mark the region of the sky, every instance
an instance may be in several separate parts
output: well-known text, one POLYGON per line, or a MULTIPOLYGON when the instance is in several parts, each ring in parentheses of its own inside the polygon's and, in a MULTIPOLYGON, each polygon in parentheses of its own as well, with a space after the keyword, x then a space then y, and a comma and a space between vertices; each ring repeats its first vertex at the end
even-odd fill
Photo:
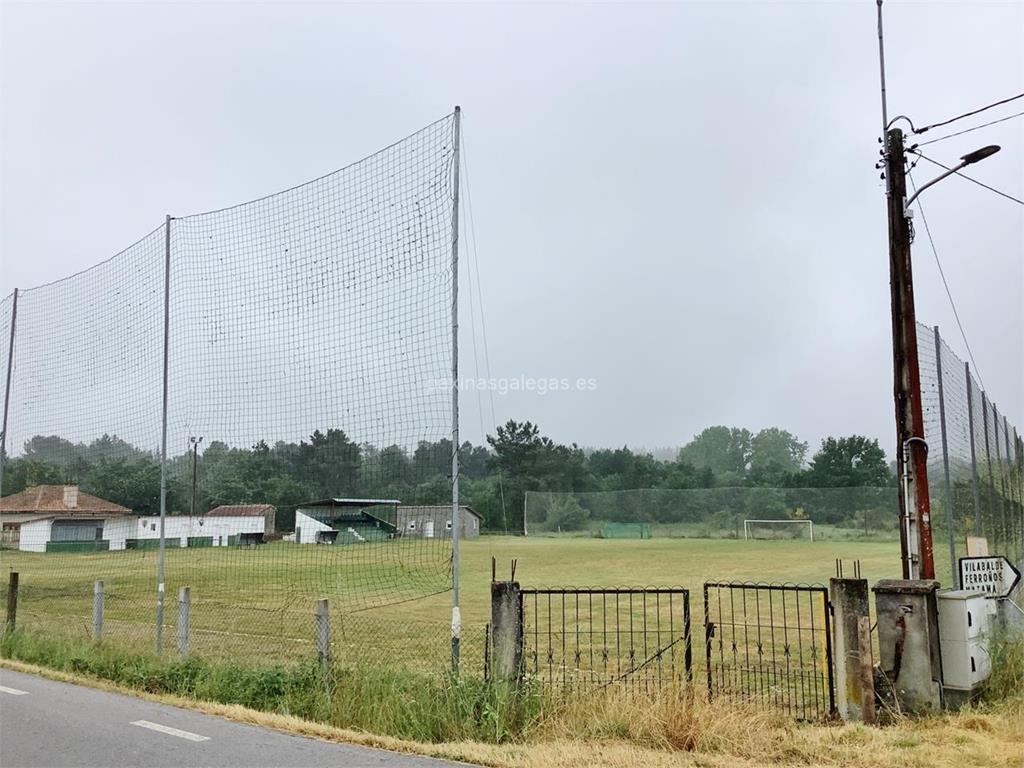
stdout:
MULTIPOLYGON (((310 180, 374 152, 461 106, 463 111, 462 375, 498 379, 496 392, 463 391, 462 436, 477 443, 505 419, 531 420, 555 440, 589 446, 678 447, 709 424, 787 428, 814 446, 826 435, 868 434, 893 454, 894 435, 885 196, 877 168, 881 115, 874 1, 861 2, 592 4, 16 3, 0 5, 0 294, 53 281, 105 260, 175 216, 229 206, 310 180), (571 383, 565 391, 509 390, 553 379, 571 383)), ((1010 422, 1024 427, 1024 207, 955 177, 923 193, 924 211, 983 384, 1010 422)), ((889 2, 884 5, 889 112, 928 125, 1024 91, 1024 3, 889 2)), ((984 144, 999 143, 1003 151, 971 170, 976 179, 1024 199, 1024 117, 930 145, 928 155, 945 164, 984 144)), ((957 355, 968 357, 920 219, 913 253, 918 320, 939 327, 957 355)), ((1020 100, 949 127, 950 132, 1024 110, 1020 100)), ((922 161, 912 174, 920 185, 938 170, 922 161)))

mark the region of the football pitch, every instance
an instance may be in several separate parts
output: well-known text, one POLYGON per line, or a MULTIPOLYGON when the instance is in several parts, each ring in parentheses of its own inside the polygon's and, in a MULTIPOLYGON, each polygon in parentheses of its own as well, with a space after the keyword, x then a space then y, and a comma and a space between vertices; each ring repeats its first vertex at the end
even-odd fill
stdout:
MULTIPOLYGON (((327 548, 276 543, 253 549, 168 550, 165 647, 175 649, 178 588, 188 586, 191 594, 190 647, 199 656, 249 663, 289 663, 314 657, 313 618, 315 600, 326 596, 332 603, 332 637, 336 659, 423 668, 444 667, 449 657, 451 591, 445 590, 444 560, 447 543, 436 541, 429 557, 423 557, 423 542, 398 542, 327 548), (374 558, 372 547, 393 547, 387 557, 374 558), (400 582, 402 591, 387 592, 400 582)), ((860 560, 862 575, 872 581, 899 576, 899 543, 885 542, 663 538, 640 540, 487 536, 462 542, 461 604, 464 658, 468 667, 482 666, 485 626, 490 618, 490 583, 493 557, 498 580, 509 579, 512 559, 517 562, 516 579, 525 587, 682 587, 690 589, 693 611, 697 612, 704 580, 827 584, 840 557, 851 574, 853 560, 860 560)), ((19 626, 28 630, 88 638, 92 629, 93 581, 105 581, 104 641, 140 649, 152 648, 156 599, 155 552, 52 553, 38 554, 5 550, 0 555, 3 569, 20 572, 19 626)))

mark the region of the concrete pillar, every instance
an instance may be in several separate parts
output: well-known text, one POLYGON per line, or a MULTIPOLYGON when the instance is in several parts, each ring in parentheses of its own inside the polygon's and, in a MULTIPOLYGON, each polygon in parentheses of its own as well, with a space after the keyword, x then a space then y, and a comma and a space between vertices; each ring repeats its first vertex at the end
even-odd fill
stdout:
POLYGON ((873 722, 875 709, 870 632, 865 644, 862 638, 864 622, 870 628, 868 582, 863 579, 832 578, 830 582, 830 597, 833 611, 835 680, 837 709, 843 720, 873 722))
POLYGON ((187 657, 189 652, 190 596, 190 587, 184 586, 179 588, 178 607, 177 634, 177 645, 179 657, 183 659, 187 657))
POLYGON ((491 659, 490 670, 493 680, 516 681, 521 677, 523 652, 523 620, 520 596, 520 584, 514 581, 503 582, 493 581, 491 585, 491 659))
POLYGON ((882 580, 874 586, 879 643, 879 664, 883 677, 879 694, 885 699, 893 699, 900 712, 912 714, 922 714, 939 710, 942 704, 941 693, 942 677, 936 599, 939 582, 928 580, 882 580))
POLYGON ((96 580, 94 584, 93 619, 93 640, 96 642, 102 642, 105 595, 104 581, 96 580))
POLYGON ((315 641, 319 663, 324 667, 330 666, 331 658, 329 616, 329 604, 327 599, 320 599, 316 601, 315 614, 315 641))

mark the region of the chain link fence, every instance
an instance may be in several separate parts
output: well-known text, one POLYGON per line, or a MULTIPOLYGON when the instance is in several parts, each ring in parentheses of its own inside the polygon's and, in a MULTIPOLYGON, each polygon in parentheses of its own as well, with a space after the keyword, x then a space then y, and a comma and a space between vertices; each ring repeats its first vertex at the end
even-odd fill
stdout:
POLYGON ((898 490, 894 487, 820 488, 728 487, 700 489, 649 489, 591 492, 527 492, 525 502, 526 527, 529 535, 555 534, 596 536, 610 538, 686 537, 701 538, 781 538, 810 537, 810 528, 799 521, 812 521, 814 539, 899 541, 898 490), (777 525, 790 520, 794 525, 777 525))
POLYGON ((438 383, 452 380, 455 279, 454 256, 458 117, 455 113, 352 165, 288 190, 223 210, 173 218, 113 258, 72 277, 9 295, 0 304, 0 370, 5 376, 2 481, 3 567, 20 573, 18 625, 56 635, 91 636, 96 581, 103 581, 103 641, 145 649, 177 642, 180 610, 188 610, 189 649, 205 657, 260 664, 315 658, 314 610, 317 599, 329 599, 332 656, 343 663, 403 664, 426 671, 451 663, 451 609, 435 596, 453 588, 452 390, 438 383), (431 607, 412 618, 398 607, 426 599, 431 607))
POLYGON ((936 329, 918 324, 918 345, 926 443, 929 448, 928 467, 937 576, 956 585, 959 579, 957 559, 966 555, 966 537, 986 538, 989 554, 1004 556, 1016 564, 1024 563, 1024 445, 1018 432, 980 386, 969 365, 957 356, 936 329))

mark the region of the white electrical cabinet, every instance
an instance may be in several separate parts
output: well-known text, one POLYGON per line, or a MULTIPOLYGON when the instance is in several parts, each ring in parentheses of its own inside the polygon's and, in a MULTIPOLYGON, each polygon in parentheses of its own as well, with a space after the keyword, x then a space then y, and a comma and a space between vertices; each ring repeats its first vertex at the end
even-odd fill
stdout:
POLYGON ((948 590, 937 592, 938 623, 944 687, 948 688, 970 691, 987 678, 990 672, 990 659, 987 646, 990 614, 986 593, 966 590, 948 590))

